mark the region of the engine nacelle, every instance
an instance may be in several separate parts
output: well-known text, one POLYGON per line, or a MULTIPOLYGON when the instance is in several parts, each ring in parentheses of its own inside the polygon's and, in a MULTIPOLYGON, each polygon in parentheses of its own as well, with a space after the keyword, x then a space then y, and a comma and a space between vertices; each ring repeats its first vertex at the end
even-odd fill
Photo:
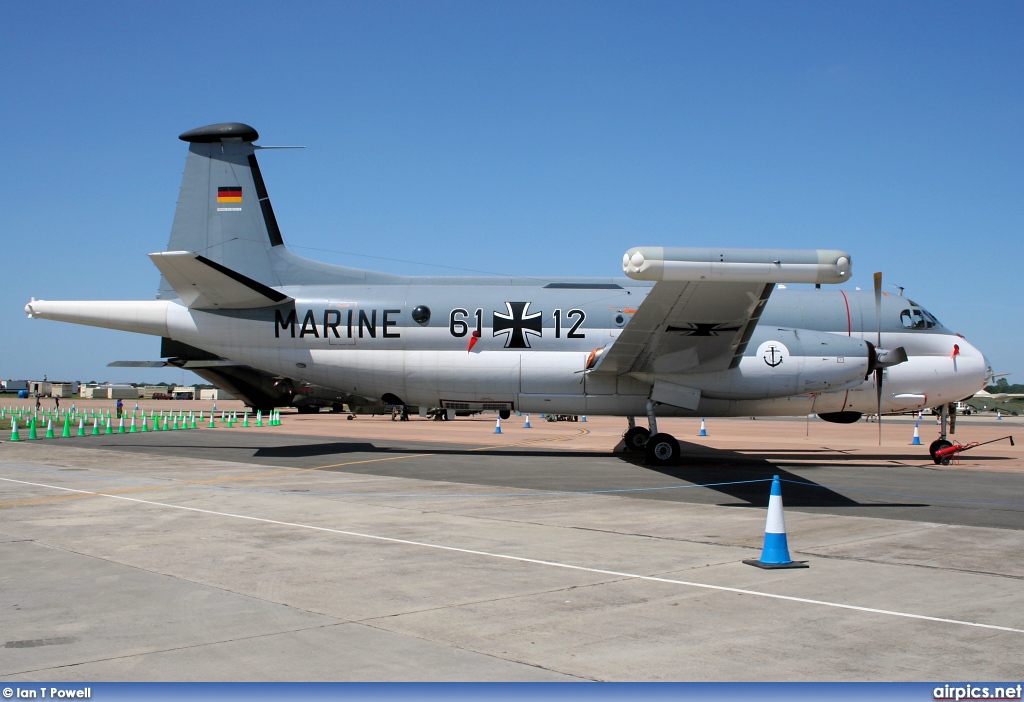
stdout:
POLYGON ((712 399, 741 400, 759 400, 842 390, 859 385, 869 370, 869 345, 860 339, 825 332, 770 327, 756 330, 738 366, 727 370, 703 373, 650 374, 650 381, 663 381, 700 391, 700 396, 712 399))

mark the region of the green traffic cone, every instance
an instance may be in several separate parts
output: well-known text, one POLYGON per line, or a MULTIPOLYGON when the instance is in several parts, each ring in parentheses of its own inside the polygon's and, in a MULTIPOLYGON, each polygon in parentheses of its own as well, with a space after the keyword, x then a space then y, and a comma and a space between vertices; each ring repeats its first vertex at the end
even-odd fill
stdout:
POLYGON ((162 424, 162 431, 168 431, 167 421, 167 417, 163 417, 162 424))
POLYGON ((251 426, 249 425, 248 412, 246 411, 244 415, 242 426, 247 428, 247 427, 251 426))
POLYGON ((29 440, 38 440, 38 436, 36 422, 35 417, 32 417, 29 422, 29 440))
POLYGON ((93 419, 93 427, 90 435, 100 435, 99 424, 99 418, 94 416, 93 419))
POLYGON ((44 438, 49 439, 55 438, 54 431, 53 433, 52 419, 47 418, 47 426, 45 436, 44 438))
POLYGON ((62 432, 61 438, 70 438, 71 434, 70 433, 70 427, 68 418, 65 416, 62 432))
POLYGON ((18 428, 17 420, 15 418, 12 422, 12 428, 10 440, 12 442, 17 442, 21 441, 18 428))
POLYGON ((208 428, 210 429, 214 429, 215 427, 215 417, 213 413, 211 413, 208 428))
POLYGON ((104 433, 104 435, 108 435, 113 434, 112 425, 112 421, 108 415, 106 422, 104 433))
POLYGON ((145 433, 149 431, 148 426, 148 421, 145 413, 142 413, 142 420, 141 433, 145 433))
POLYGON ((196 429, 197 427, 196 422, 196 418, 194 414, 195 413, 190 413, 190 417, 189 428, 192 429, 196 429))
POLYGON ((258 409, 256 419, 256 425, 257 427, 261 427, 263 426, 262 417, 262 411, 258 409))
POLYGON ((84 417, 79 416, 79 422, 78 429, 76 435, 77 437, 81 437, 85 436, 84 421, 84 417))
POLYGON ((134 412, 131 421, 130 428, 128 433, 137 433, 138 430, 137 430, 134 412))
POLYGON ((119 434, 125 434, 124 419, 122 416, 120 419, 119 417, 119 426, 117 432, 119 434))

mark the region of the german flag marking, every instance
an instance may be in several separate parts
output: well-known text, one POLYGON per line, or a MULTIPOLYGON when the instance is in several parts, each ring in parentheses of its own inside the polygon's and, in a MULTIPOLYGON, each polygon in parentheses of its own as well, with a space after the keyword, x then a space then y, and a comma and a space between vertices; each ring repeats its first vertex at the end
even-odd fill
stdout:
POLYGON ((225 187, 218 187, 217 203, 240 203, 243 201, 242 194, 242 188, 239 186, 229 186, 225 187))

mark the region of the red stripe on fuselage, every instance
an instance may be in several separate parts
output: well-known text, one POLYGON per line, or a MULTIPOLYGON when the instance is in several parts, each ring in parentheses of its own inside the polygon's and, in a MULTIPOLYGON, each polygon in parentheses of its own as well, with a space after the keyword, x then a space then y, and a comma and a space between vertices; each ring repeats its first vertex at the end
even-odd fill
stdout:
POLYGON ((849 302, 847 297, 844 291, 840 290, 845 302, 847 318, 848 322, 848 336, 852 336, 852 323, 849 302))

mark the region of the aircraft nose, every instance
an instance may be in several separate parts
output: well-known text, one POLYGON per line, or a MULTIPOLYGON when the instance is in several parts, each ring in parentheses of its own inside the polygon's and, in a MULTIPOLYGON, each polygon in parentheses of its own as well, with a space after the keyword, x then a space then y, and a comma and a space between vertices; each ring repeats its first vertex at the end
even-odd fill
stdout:
POLYGON ((986 385, 991 375, 991 366, 987 358, 979 349, 961 337, 956 341, 960 351, 957 357, 959 373, 963 374, 965 385, 970 384, 972 394, 986 385))

